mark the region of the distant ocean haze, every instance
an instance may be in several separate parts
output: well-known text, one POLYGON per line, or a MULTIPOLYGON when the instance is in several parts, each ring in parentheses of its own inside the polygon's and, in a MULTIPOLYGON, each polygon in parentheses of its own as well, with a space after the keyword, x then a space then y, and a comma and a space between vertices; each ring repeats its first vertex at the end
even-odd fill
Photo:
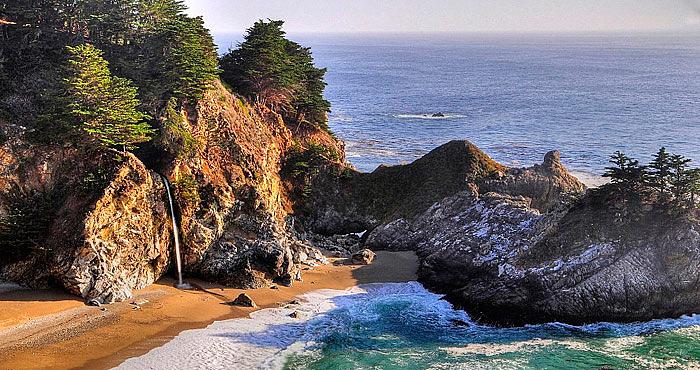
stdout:
MULTIPOLYGON (((332 102, 330 127, 347 145, 348 159, 361 171, 371 171, 381 164, 397 164, 412 161, 445 142, 456 139, 469 139, 498 161, 512 166, 527 166, 540 162, 547 150, 560 150, 565 164, 589 183, 598 181, 611 153, 620 150, 645 162, 662 146, 692 159, 700 165, 700 35, 695 34, 618 35, 392 35, 305 35, 291 38, 312 48, 317 65, 328 68, 326 97, 332 102), (445 117, 433 117, 439 112, 445 117)), ((222 51, 236 45, 241 36, 219 35, 216 40, 222 51)))

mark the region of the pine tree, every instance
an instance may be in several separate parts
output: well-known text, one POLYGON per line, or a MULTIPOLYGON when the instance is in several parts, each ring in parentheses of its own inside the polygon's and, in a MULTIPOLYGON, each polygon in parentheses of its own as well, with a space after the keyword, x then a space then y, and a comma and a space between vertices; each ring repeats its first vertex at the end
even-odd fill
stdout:
POLYGON ((669 187, 670 187, 671 165, 671 157, 664 146, 654 156, 653 161, 649 164, 650 172, 650 180, 651 184, 659 193, 663 197, 668 197, 669 187))
POLYGON ((680 155, 674 155, 676 154, 670 156, 669 161, 669 166, 670 170, 669 177, 669 190, 674 197, 677 203, 682 203, 687 195, 689 195, 692 180, 688 171, 688 164, 692 161, 680 155))
POLYGON ((181 16, 172 31, 173 42, 165 48, 169 53, 166 66, 169 79, 173 81, 172 93, 177 96, 193 99, 200 99, 218 77, 219 72, 217 50, 210 33, 204 26, 204 20, 200 17, 192 18, 181 16))
POLYGON ((689 196, 688 199, 690 207, 696 207, 700 206, 700 172, 700 168, 695 168, 688 171, 689 186, 688 189, 689 196))
POLYGON ((64 80, 66 85, 68 108, 74 124, 80 131, 84 132, 93 144, 98 147, 116 147, 125 151, 134 148, 134 144, 150 141, 153 131, 145 120, 150 117, 138 110, 139 102, 137 98, 137 90, 128 80, 113 76, 108 68, 108 63, 102 56, 103 52, 89 44, 83 44, 75 47, 68 47, 69 58, 67 70, 68 77, 64 80))
POLYGON ((291 90, 295 80, 292 74, 291 65, 285 48, 287 43, 284 31, 282 31, 283 21, 273 21, 265 22, 260 20, 247 30, 244 42, 240 44, 238 49, 230 51, 221 58, 220 64, 222 68, 222 79, 236 91, 242 95, 265 104, 284 104, 290 99, 287 92, 291 90))
POLYGON ((645 167, 639 165, 639 161, 631 158, 619 151, 616 151, 610 158, 610 163, 614 166, 606 167, 603 177, 611 178, 611 183, 619 190, 627 192, 642 190, 646 183, 648 175, 645 167))
POLYGON ((221 58, 220 65, 223 71, 222 79, 238 93, 252 100, 269 106, 282 115, 287 122, 296 123, 308 122, 325 128, 327 121, 326 113, 330 111, 330 103, 322 97, 326 84, 324 80, 326 70, 315 67, 310 49, 286 39, 282 21, 266 21, 259 20, 248 30, 244 41, 236 50, 231 50, 221 58))

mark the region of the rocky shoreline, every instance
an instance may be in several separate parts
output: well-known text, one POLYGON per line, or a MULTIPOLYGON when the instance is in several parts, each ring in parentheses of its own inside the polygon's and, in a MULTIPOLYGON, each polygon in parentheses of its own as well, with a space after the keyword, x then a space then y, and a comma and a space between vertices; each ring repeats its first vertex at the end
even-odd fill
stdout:
POLYGON ((320 127, 288 126, 279 115, 262 106, 248 104, 218 84, 202 100, 177 112, 186 133, 198 144, 187 156, 149 150, 123 155, 95 155, 79 148, 29 144, 21 126, 0 121, 5 140, 0 149, 0 238, 5 249, 0 260, 0 279, 35 287, 58 286, 89 301, 104 304, 130 299, 133 290, 148 286, 172 269, 172 233, 161 174, 173 184, 184 250, 183 257, 185 274, 236 288, 253 289, 279 284, 290 286, 303 275, 300 265, 323 263, 326 254, 347 257, 363 249, 416 251, 420 257, 419 281, 482 320, 507 326, 555 320, 571 323, 645 320, 700 312, 700 222, 696 209, 679 214, 651 206, 634 207, 608 193, 590 191, 564 168, 557 152, 547 153, 542 164, 527 168, 511 168, 501 165, 468 141, 451 141, 408 165, 380 167, 372 173, 358 173, 344 159, 343 144, 320 127))

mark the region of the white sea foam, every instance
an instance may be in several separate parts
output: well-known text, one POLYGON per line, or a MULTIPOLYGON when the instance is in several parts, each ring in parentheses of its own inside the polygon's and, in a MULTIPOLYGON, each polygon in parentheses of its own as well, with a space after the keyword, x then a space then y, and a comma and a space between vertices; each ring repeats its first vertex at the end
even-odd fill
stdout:
MULTIPOLYGON (((348 300, 342 302, 342 297, 368 296, 379 297, 389 294, 430 294, 435 301, 440 297, 429 293, 417 282, 408 283, 370 284, 351 288, 346 290, 320 290, 308 293, 302 296, 298 305, 288 305, 282 308, 263 309, 250 314, 250 318, 235 319, 216 322, 204 329, 184 331, 164 346, 152 350, 145 355, 125 361, 116 369, 280 369, 289 355, 315 347, 318 338, 333 330, 336 323, 332 320, 324 320, 324 315, 340 305, 351 304, 348 300), (301 314, 297 320, 288 316, 295 311, 301 314)), ((369 315, 369 312, 354 312, 353 315, 369 315)), ((449 304, 443 301, 446 310, 451 309, 449 304)))
POLYGON ((571 170, 571 174, 577 178, 585 185, 589 188, 596 188, 609 183, 608 179, 597 174, 587 172, 571 170))
POLYGON ((170 342, 140 357, 127 360, 118 369, 281 369, 290 357, 296 365, 319 361, 323 364, 329 354, 322 350, 333 333, 331 342, 348 344, 347 350, 371 356, 368 352, 390 357, 391 364, 417 364, 438 351, 442 356, 435 357, 424 367, 432 369, 528 369, 528 359, 551 353, 555 356, 562 351, 573 351, 611 357, 642 368, 692 368, 700 364, 689 359, 659 358, 635 354, 634 349, 649 344, 649 336, 672 331, 687 338, 700 338, 700 315, 664 320, 627 324, 601 323, 582 326, 574 326, 558 323, 531 325, 520 328, 499 328, 477 325, 462 311, 454 311, 451 305, 416 282, 365 285, 345 290, 320 290, 301 296, 299 304, 254 312, 247 318, 217 322, 204 329, 183 332, 170 342), (365 334, 368 348, 353 349, 352 341, 365 334), (368 328, 381 328, 388 324, 387 329, 364 331, 368 328), (300 314, 297 320, 288 316, 293 312, 300 314))

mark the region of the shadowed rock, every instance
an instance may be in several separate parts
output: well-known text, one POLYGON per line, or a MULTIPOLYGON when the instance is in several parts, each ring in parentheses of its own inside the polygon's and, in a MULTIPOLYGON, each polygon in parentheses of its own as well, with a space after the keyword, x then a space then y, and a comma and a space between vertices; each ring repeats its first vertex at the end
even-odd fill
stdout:
POLYGON ((257 307, 257 306, 250 296, 249 296, 245 293, 241 293, 236 299, 230 302, 227 302, 227 304, 232 306, 247 307, 253 308, 257 307))
POLYGON ((372 263, 376 257, 375 253, 368 249, 364 249, 357 252, 352 255, 350 259, 351 263, 357 265, 368 265, 372 263))

